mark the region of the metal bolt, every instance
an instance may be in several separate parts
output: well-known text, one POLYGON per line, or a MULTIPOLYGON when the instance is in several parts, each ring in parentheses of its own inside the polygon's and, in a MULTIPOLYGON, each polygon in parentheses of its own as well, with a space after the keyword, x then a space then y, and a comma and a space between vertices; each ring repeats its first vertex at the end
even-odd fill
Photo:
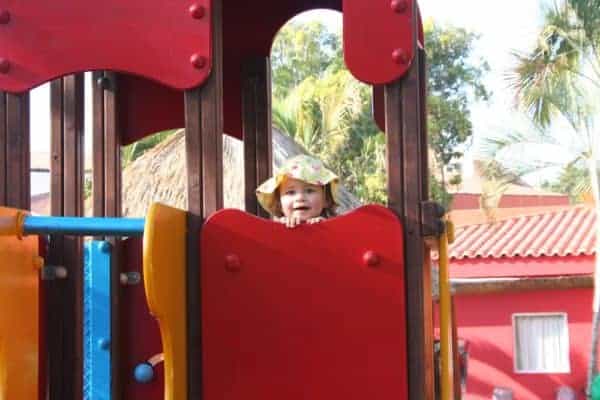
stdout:
POLYGON ((392 58, 395 63, 400 64, 407 64, 408 62, 408 57, 406 53, 403 49, 397 48, 399 49, 395 49, 392 53, 392 58))
POLYGON ((47 280, 64 279, 67 277, 68 273, 67 269, 63 266, 53 266, 45 265, 41 270, 41 280, 47 280))
POLYGON ((120 273, 120 283, 123 285, 136 285, 140 283, 141 281, 141 275, 139 272, 131 271, 132 272, 120 273))
POLYGON ((0 12, 0 24, 8 24, 10 21, 10 14, 7 10, 3 10, 1 11, 0 12))
POLYGON ((108 77, 101 77, 97 79, 96 83, 98 87, 104 90, 106 90, 110 88, 111 81, 110 80, 108 77))
POLYGON ((390 4, 391 8, 394 12, 401 13, 405 12, 407 10, 408 6, 407 1, 405 0, 392 0, 390 4))
POLYGON ((204 17, 205 13, 205 8, 199 4, 195 3, 196 4, 192 4, 189 8, 189 12, 192 17, 196 19, 200 19, 204 17))
POLYGON ((233 254, 228 254, 225 258, 225 266, 226 270, 233 272, 239 271, 241 267, 241 263, 239 258, 237 255, 233 254))
POLYGON ((380 258, 378 254, 373 251, 369 250, 363 254, 363 263, 367 266, 372 267, 377 266, 380 262, 380 258))
POLYGON ((3 58, 0 58, 0 73, 5 74, 9 72, 10 68, 10 63, 7 59, 3 58))
POLYGON ((99 244, 99 250, 104 253, 109 253, 111 250, 112 245, 108 242, 104 241, 99 244))
POLYGON ((99 338, 97 342, 98 347, 103 350, 108 350, 110 347, 110 340, 106 338, 99 338))
POLYGON ((196 53, 194 53, 190 58, 190 62, 195 68, 200 69, 204 68, 206 64, 206 58, 196 53))

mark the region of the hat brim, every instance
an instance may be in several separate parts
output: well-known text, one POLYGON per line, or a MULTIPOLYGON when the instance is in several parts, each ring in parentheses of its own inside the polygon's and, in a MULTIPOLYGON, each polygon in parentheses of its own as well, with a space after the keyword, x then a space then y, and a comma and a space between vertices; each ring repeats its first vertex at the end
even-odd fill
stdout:
MULTIPOLYGON (((280 216, 281 212, 278 202, 278 194, 277 192, 281 184, 289 175, 281 173, 270 178, 262 184, 256 189, 256 194, 258 201, 263 208, 273 216, 280 216)), ((339 206, 339 198, 338 193, 339 179, 333 172, 330 177, 323 182, 306 182, 310 184, 323 186, 330 185, 332 199, 335 206, 339 206)), ((294 177, 290 178, 299 179, 294 177)))

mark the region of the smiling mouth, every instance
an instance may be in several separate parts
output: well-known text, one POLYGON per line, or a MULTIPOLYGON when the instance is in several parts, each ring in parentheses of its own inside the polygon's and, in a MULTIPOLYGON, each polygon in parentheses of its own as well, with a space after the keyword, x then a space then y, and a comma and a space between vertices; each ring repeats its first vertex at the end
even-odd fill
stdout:
POLYGON ((305 206, 303 207, 296 207, 295 206, 294 211, 308 211, 309 209, 310 208, 305 206))

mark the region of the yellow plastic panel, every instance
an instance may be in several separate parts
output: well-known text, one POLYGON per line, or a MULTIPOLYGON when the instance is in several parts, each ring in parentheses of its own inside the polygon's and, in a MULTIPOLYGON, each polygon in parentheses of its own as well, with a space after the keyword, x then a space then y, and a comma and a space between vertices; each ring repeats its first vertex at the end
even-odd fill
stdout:
POLYGON ((145 222, 144 237, 143 271, 146 296, 150 311, 158 320, 160 329, 164 355, 165 393, 164 400, 187 400, 187 366, 186 333, 186 212, 157 203, 151 206, 145 222))
MULTIPOLYGON (((0 236, 0 396, 0 400, 21 399, 38 399, 39 333, 38 315, 39 287, 39 271, 42 261, 38 254, 38 236, 30 236, 20 239, 16 236, 0 236)), ((12 219, 17 217, 18 210, 0 207, 0 218, 12 219)))

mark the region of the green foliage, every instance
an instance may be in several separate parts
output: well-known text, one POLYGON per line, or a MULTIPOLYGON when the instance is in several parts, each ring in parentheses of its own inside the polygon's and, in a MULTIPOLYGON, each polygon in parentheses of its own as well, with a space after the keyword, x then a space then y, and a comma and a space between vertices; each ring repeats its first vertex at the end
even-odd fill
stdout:
POLYGON ((309 152, 321 158, 340 175, 346 187, 362 201, 385 203, 386 199, 385 182, 385 136, 375 125, 371 116, 371 99, 369 87, 356 81, 347 70, 337 70, 329 68, 320 80, 310 76, 289 92, 288 96, 281 100, 275 98, 273 104, 273 124, 283 132, 291 136, 309 152))
MULTIPOLYGON (((326 161, 341 177, 344 184, 364 202, 386 203, 385 136, 373 122, 371 88, 355 80, 343 67, 340 32, 329 32, 321 23, 315 22, 306 25, 288 24, 280 32, 272 47, 273 87, 273 124, 283 132, 291 136, 309 151, 326 161)), ((430 93, 428 97, 430 142, 439 172, 431 182, 431 197, 446 206, 450 204, 451 197, 446 188, 449 182, 458 183, 460 176, 458 162, 462 156, 461 146, 467 143, 472 134, 469 107, 469 101, 477 99, 487 99, 488 94, 480 79, 489 67, 483 62, 472 63, 472 48, 477 36, 462 29, 450 27, 437 27, 429 22, 425 28, 427 40, 429 89, 430 93)))
POLYGON ((589 172, 585 165, 580 165, 583 163, 570 163, 564 167, 559 176, 555 181, 547 181, 542 184, 542 188, 554 192, 568 194, 571 203, 578 203, 583 201, 584 196, 590 193, 589 172))
POLYGON ((428 80, 428 125, 429 143, 432 148, 440 184, 445 188, 450 180, 460 180, 460 170, 457 162, 462 158, 465 145, 469 144, 473 132, 470 117, 470 103, 475 100, 488 100, 489 94, 482 82, 482 76, 490 69, 486 61, 473 59, 472 50, 478 36, 464 29, 450 26, 437 26, 430 20, 425 22, 424 27, 426 41, 428 80), (450 179, 445 175, 451 174, 450 179))
POLYGON ((292 22, 285 25, 278 33, 273 43, 271 51, 272 79, 273 94, 276 98, 281 99, 287 96, 292 89, 309 77, 318 79, 324 76, 326 70, 331 69, 338 70, 343 66, 342 55, 342 50, 339 32, 330 32, 322 22, 313 21, 306 24, 292 22))
POLYGON ((445 210, 449 210, 452 203, 453 196, 448 192, 446 188, 438 179, 434 174, 430 174, 429 179, 430 192, 430 196, 432 200, 437 202, 444 207, 445 210))
POLYGON ((122 163, 122 168, 128 167, 128 165, 147 151, 155 146, 173 134, 177 130, 169 130, 163 131, 150 136, 148 136, 138 141, 123 147, 122 147, 121 151, 122 163))
POLYGON ((556 182, 546 182, 543 186, 549 189, 569 194, 572 201, 578 201, 583 193, 590 194, 597 183, 598 144, 596 139, 598 122, 596 118, 600 85, 600 61, 598 50, 600 43, 600 2, 596 0, 563 0, 554 4, 545 11, 544 24, 539 31, 536 43, 529 52, 514 53, 516 67, 507 74, 508 81, 515 93, 517 106, 530 118, 536 128, 524 133, 509 132, 502 138, 488 139, 487 157, 497 159, 509 172, 520 175, 553 166, 560 166, 563 171, 556 182), (525 146, 529 148, 527 157, 519 156, 516 150, 525 146), (550 124, 561 123, 561 130, 549 130, 550 124), (561 154, 562 160, 557 163, 550 154, 561 154), (514 157, 505 157, 510 153, 514 157))

